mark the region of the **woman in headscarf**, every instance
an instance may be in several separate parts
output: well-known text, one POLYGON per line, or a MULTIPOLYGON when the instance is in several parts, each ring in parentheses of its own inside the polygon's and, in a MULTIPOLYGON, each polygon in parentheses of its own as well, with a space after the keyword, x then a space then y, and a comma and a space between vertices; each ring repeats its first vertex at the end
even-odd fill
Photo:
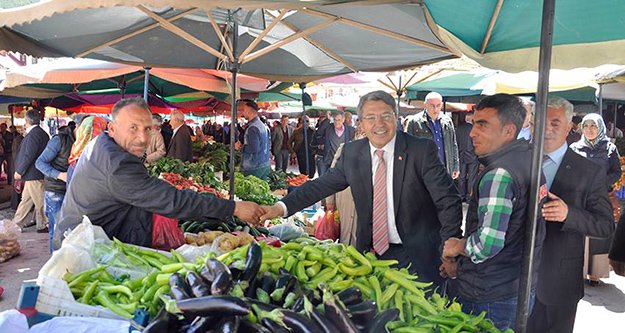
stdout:
MULTIPOLYGON (((617 200, 614 200, 613 184, 619 180, 621 176, 620 156, 616 147, 606 135, 606 127, 602 117, 598 114, 588 114, 582 120, 582 138, 578 141, 571 144, 570 148, 577 153, 597 163, 600 171, 606 173, 606 189, 610 194, 614 210, 615 221, 618 217, 620 208, 617 200)), ((590 285, 594 286, 599 284, 600 279, 609 277, 609 264, 608 253, 610 249, 611 239, 591 239, 587 238, 586 245, 586 249, 585 272, 590 285)))
POLYGON ((82 120, 81 124, 76 130, 76 139, 72 147, 70 156, 68 160, 69 165, 67 173, 67 183, 69 184, 77 163, 84 149, 92 139, 96 137, 104 131, 106 130, 107 122, 104 118, 97 116, 88 116, 82 120))

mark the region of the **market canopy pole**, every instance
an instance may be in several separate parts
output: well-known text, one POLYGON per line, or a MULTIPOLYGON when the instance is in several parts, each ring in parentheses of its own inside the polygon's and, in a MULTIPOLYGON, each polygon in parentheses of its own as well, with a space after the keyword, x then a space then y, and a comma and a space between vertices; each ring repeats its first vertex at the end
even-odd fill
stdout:
POLYGON ((306 116, 306 110, 305 93, 306 83, 299 83, 301 91, 301 98, 303 113, 302 127, 303 133, 305 153, 305 159, 307 176, 310 176, 309 157, 308 135, 307 134, 308 130, 306 116))
POLYGON ((232 19, 232 13, 228 11, 229 20, 233 24, 230 36, 230 40, 232 45, 231 49, 232 57, 229 62, 229 70, 232 74, 231 91, 231 113, 230 136, 230 150, 229 173, 229 196, 231 200, 234 199, 234 190, 235 186, 234 182, 235 162, 235 141, 237 136, 236 133, 237 109, 237 98, 236 94, 237 84, 237 75, 240 65, 237 54, 238 34, 238 24, 235 19, 232 19))
POLYGON ((540 211, 540 186, 541 186, 544 131, 546 119, 549 77, 551 62, 555 5, 555 0, 543 0, 542 24, 539 59, 539 77, 536 98, 536 107, 531 174, 530 203, 530 216, 529 223, 526 227, 524 254, 518 300, 515 332, 522 333, 527 332, 527 323, 530 312, 529 308, 532 285, 532 279, 534 248, 536 240, 536 229, 540 211))
POLYGON ((145 74, 144 79, 144 86, 143 97, 147 104, 148 100, 148 94, 149 80, 149 76, 150 76, 149 72, 151 68, 149 67, 144 67, 145 74))

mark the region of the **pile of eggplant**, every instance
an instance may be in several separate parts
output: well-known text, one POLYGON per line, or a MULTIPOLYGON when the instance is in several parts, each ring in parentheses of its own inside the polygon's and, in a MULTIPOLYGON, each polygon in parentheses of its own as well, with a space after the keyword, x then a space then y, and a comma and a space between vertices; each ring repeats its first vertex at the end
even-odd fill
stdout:
POLYGON ((349 288, 334 294, 323 284, 313 290, 307 289, 287 270, 281 269, 278 274, 267 272, 259 273, 262 261, 262 250, 258 244, 254 243, 247 248, 245 267, 226 266, 217 259, 209 258, 199 271, 178 272, 171 275, 169 282, 171 296, 162 296, 165 306, 151 323, 144 329, 143 333, 186 332, 214 332, 227 333, 231 332, 250 333, 254 332, 295 333, 330 333, 385 332, 385 326, 399 317, 399 310, 392 308, 379 313, 375 302, 363 299, 359 288, 349 288))

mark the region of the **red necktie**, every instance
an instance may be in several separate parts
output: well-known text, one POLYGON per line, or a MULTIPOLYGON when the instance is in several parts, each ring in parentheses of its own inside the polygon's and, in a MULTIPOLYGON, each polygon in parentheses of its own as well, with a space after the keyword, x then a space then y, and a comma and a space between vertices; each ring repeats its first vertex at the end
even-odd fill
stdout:
POLYGON ((378 255, 384 254, 389 249, 387 210, 387 196, 386 177, 387 173, 384 157, 384 150, 379 149, 374 152, 379 157, 379 162, 375 172, 373 188, 373 241, 373 248, 378 255))

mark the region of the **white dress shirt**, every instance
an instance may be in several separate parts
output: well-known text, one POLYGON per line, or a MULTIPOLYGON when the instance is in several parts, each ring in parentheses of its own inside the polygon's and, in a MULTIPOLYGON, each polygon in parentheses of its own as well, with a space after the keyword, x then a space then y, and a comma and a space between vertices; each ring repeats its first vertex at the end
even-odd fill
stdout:
MULTIPOLYGON (((402 244, 402 241, 398 233, 395 221, 394 201, 393 192, 393 177, 394 155, 394 151, 396 139, 396 136, 382 148, 384 151, 384 160, 386 164, 386 179, 387 201, 387 212, 388 234, 388 239, 390 244, 402 244)), ((372 184, 375 184, 375 172, 380 162, 380 160, 374 152, 379 149, 370 144, 370 148, 372 165, 372 184)))

